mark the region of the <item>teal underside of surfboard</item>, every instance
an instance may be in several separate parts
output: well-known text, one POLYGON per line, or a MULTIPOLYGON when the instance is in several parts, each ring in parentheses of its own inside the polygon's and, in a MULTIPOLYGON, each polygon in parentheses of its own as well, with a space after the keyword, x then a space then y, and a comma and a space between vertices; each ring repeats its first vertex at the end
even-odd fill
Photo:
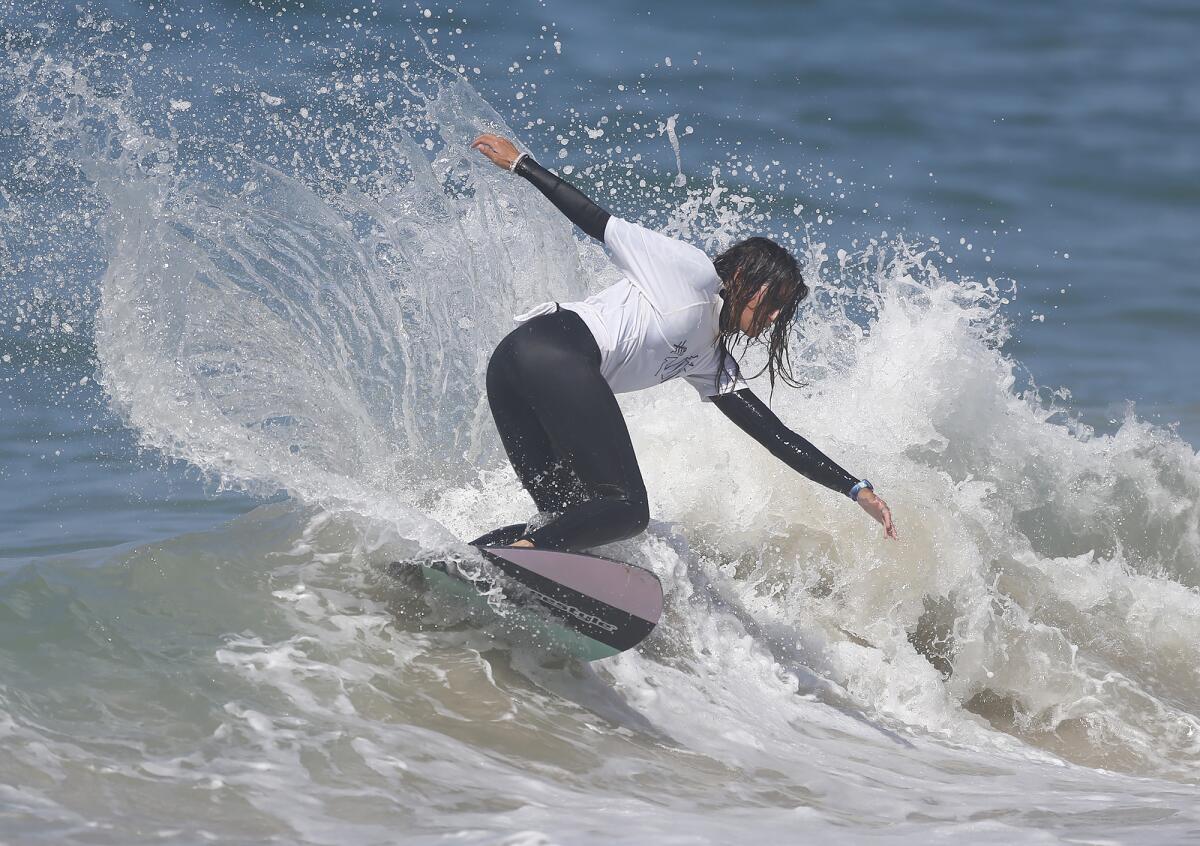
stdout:
POLYGON ((471 582, 449 574, 434 567, 422 566, 422 574, 429 589, 463 602, 472 612, 492 615, 501 619, 505 625, 515 630, 538 646, 552 653, 585 661, 592 661, 613 656, 622 651, 572 629, 541 609, 529 609, 509 604, 502 616, 491 604, 488 598, 471 582))

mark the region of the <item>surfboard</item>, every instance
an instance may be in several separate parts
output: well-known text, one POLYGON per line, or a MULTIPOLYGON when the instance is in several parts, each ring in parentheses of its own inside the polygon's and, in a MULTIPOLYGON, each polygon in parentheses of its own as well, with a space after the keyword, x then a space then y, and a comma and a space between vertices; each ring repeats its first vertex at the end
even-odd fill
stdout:
POLYGON ((473 607, 497 613, 487 599, 497 588, 504 596, 503 616, 509 623, 552 652, 588 661, 610 657, 635 646, 651 633, 660 618, 664 604, 660 580, 648 570, 611 559, 586 554, 545 549, 481 546, 474 548, 494 567, 494 574, 468 574, 452 561, 425 562, 419 567, 429 588, 460 598, 473 607))

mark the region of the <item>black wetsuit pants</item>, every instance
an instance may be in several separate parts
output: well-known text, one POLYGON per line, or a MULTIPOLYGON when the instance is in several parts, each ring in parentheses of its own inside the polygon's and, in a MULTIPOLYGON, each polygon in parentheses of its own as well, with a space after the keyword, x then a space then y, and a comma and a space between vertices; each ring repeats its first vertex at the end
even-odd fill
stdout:
POLYGON ((557 515, 531 532, 524 523, 498 529, 472 542, 478 544, 504 545, 525 537, 538 547, 579 550, 631 537, 645 530, 649 517, 646 491, 624 418, 612 391, 600 372, 600 351, 588 327, 576 313, 561 309, 523 323, 500 342, 489 362, 486 381, 489 404, 507 454, 517 474, 539 511, 557 515))

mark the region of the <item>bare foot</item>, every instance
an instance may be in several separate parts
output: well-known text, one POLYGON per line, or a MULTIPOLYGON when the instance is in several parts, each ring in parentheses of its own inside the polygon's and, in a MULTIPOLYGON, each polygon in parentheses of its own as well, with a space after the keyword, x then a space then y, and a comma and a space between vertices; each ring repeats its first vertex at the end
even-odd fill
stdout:
POLYGON ((530 541, 526 539, 521 539, 511 544, 510 547, 515 548, 533 548, 534 544, 530 541))

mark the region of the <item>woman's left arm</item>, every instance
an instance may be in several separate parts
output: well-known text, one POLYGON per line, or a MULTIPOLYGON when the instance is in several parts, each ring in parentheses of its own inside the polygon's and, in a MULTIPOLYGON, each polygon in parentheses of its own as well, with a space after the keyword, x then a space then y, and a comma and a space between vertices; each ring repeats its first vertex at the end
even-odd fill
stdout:
POLYGON ((569 220, 591 237, 603 242, 610 213, 595 203, 576 188, 541 166, 528 154, 519 154, 516 148, 509 140, 499 136, 485 133, 477 138, 472 145, 496 165, 509 170, 526 179, 554 204, 569 220))
POLYGON ((735 424, 769 450, 772 454, 809 479, 834 491, 854 498, 862 508, 883 526, 886 538, 898 539, 888 505, 869 487, 864 487, 859 479, 852 476, 803 437, 786 427, 764 402, 748 388, 729 393, 711 397, 712 403, 735 424))

